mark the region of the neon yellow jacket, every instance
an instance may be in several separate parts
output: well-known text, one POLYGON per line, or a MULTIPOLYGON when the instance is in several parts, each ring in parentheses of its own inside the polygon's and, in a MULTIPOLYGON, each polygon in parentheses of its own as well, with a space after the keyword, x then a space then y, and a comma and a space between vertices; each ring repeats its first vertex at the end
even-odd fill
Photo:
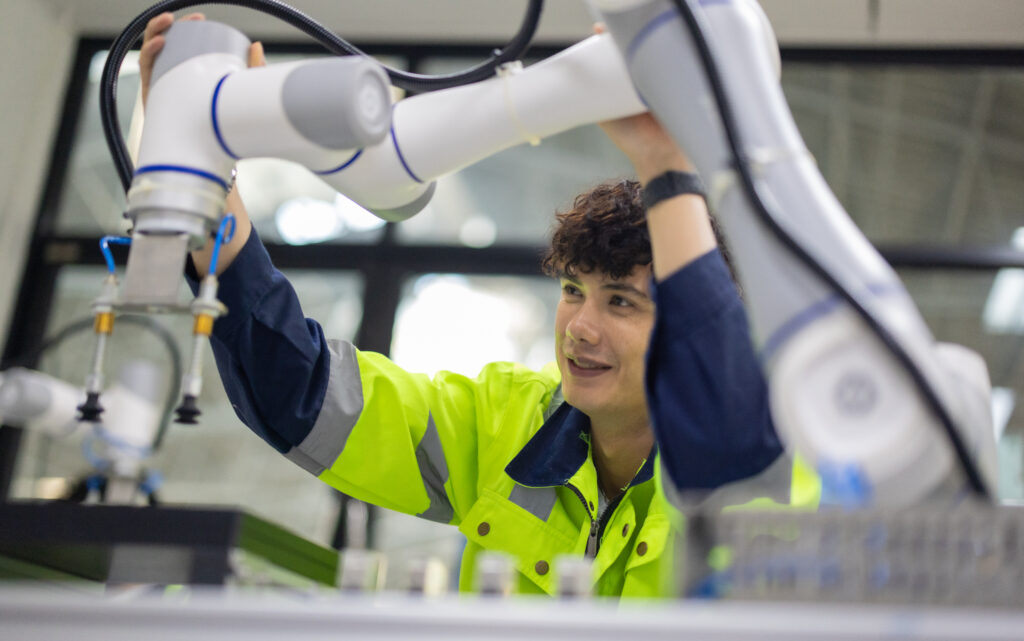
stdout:
POLYGON ((520 593, 556 593, 555 562, 561 555, 583 556, 594 549, 594 594, 606 596, 666 596, 673 593, 673 512, 654 481, 655 460, 646 461, 631 486, 617 502, 603 527, 597 533, 598 484, 587 435, 589 422, 583 414, 558 399, 559 375, 553 364, 539 372, 509 363, 490 364, 474 379, 444 371, 433 378, 407 372, 379 354, 359 352, 346 342, 330 342, 332 374, 317 424, 303 442, 286 455, 344 493, 379 506, 458 526, 468 541, 462 560, 459 589, 472 590, 477 555, 484 550, 503 551, 516 558, 520 593))
MULTIPOLYGON (((673 512, 656 484, 658 467, 650 456, 598 531, 591 534, 598 504, 597 479, 588 444, 589 419, 557 398, 559 374, 553 365, 538 372, 510 364, 492 364, 473 379, 445 372, 431 379, 404 371, 379 354, 357 352, 349 342, 327 341, 318 323, 304 317, 293 288, 271 263, 255 232, 221 279, 223 299, 231 312, 216 323, 211 343, 224 386, 239 417, 256 433, 292 461, 343 492, 376 505, 458 526, 468 539, 459 587, 470 590, 478 555, 483 549, 510 552, 518 561, 520 592, 553 594, 555 561, 561 555, 594 554, 596 594, 639 596, 670 594, 673 512)), ((761 394, 739 383, 756 363, 752 352, 725 356, 748 332, 741 306, 720 256, 712 251, 657 286, 659 316, 647 368, 650 379, 660 383, 659 394, 689 410, 702 403, 713 409, 747 398, 760 402, 761 394)), ((708 436, 718 451, 711 472, 737 458, 722 455, 738 451, 743 459, 763 453, 757 447, 734 449, 732 438, 743 439, 743 420, 725 426, 717 411, 688 415, 685 423, 668 413, 661 413, 663 438, 679 433, 697 437, 674 446, 673 458, 687 459, 687 471, 713 460, 701 460, 708 436)))

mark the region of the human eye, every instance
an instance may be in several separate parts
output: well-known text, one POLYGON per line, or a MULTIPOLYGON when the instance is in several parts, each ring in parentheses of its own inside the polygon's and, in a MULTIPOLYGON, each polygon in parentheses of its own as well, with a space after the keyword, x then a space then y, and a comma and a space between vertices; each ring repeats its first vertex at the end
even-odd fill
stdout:
POLYGON ((630 300, 623 296, 619 295, 612 295, 610 299, 610 304, 615 307, 627 308, 636 306, 630 300))
POLYGON ((582 294, 578 286, 571 282, 567 281, 562 281, 562 289, 563 295, 570 297, 574 297, 579 296, 582 294))

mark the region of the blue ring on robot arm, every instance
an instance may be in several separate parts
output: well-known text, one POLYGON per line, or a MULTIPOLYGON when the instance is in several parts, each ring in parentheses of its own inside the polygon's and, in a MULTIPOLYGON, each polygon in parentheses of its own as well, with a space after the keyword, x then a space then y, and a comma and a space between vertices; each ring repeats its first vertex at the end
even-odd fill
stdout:
POLYGON ((324 176, 337 173, 347 168, 352 164, 360 157, 364 150, 360 149, 342 164, 336 168, 320 171, 314 171, 315 174, 324 176))
POLYGON ((218 123, 217 110, 219 95, 223 84, 230 74, 225 74, 218 82, 215 88, 211 102, 211 120, 213 129, 218 142, 225 153, 235 160, 240 160, 240 156, 234 153, 227 145, 223 137, 218 123))
POLYGON ((414 181, 420 184, 424 184, 424 181, 417 177, 410 168, 403 155, 399 146, 395 132, 393 121, 390 130, 390 134, 396 154, 400 162, 407 173, 414 181))
POLYGON ((169 171, 193 175, 207 179, 216 183, 228 192, 229 187, 228 183, 215 174, 210 172, 192 167, 166 164, 167 165, 147 165, 136 169, 135 174, 137 176, 141 174, 148 173, 169 171))

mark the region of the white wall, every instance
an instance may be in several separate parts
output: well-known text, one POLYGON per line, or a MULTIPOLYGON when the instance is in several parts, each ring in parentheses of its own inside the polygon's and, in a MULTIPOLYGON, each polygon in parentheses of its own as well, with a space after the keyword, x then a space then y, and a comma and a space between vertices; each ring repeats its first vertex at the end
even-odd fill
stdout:
POLYGON ((62 104, 63 96, 76 38, 69 11, 54 3, 43 0, 0 0, 0 336, 5 336, 15 302, 44 178, 48 169, 49 155, 62 104))

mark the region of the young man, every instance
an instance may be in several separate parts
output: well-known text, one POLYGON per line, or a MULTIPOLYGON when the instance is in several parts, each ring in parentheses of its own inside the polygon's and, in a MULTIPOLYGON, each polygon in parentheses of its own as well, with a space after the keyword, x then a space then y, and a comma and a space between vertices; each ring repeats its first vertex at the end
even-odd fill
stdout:
MULTIPOLYGON (((304 317, 292 287, 272 265, 234 191, 227 206, 240 217, 234 240, 220 252, 221 296, 231 312, 217 322, 211 342, 224 385, 241 420, 286 457, 344 493, 367 502, 457 526, 467 539, 459 587, 471 590, 478 553, 487 549, 510 553, 516 560, 520 592, 554 593, 554 563, 562 554, 593 558, 596 595, 665 595, 672 578, 670 518, 667 502, 654 483, 657 433, 661 459, 677 487, 710 488, 757 473, 781 453, 768 415, 765 388, 749 342, 742 306, 718 250, 702 196, 687 189, 679 173, 692 170, 689 162, 651 117, 644 115, 604 124, 605 131, 632 161, 648 202, 645 208, 639 183, 624 181, 602 185, 582 195, 560 216, 544 268, 559 279, 563 291, 556 316, 556 363, 537 372, 511 363, 492 363, 473 378, 443 372, 432 379, 402 370, 380 354, 361 352, 349 343, 325 339, 319 324, 304 317), (644 399, 644 361, 654 327, 647 377, 652 412, 644 399)), ((143 84, 172 18, 167 14, 150 22, 142 52, 143 84)), ((200 273, 209 265, 208 250, 191 256, 200 273)), ((254 48, 252 63, 260 64, 260 52, 254 48)))

